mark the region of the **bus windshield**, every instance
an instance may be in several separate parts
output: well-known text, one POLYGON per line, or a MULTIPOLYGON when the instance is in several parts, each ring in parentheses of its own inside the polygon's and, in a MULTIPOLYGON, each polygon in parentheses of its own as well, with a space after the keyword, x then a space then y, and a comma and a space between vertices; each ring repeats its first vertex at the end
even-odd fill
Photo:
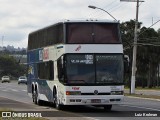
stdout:
POLYGON ((123 55, 121 54, 115 54, 113 55, 107 54, 68 54, 66 56, 66 79, 67 83, 88 83, 86 84, 92 83, 96 84, 107 83, 123 83, 123 55))

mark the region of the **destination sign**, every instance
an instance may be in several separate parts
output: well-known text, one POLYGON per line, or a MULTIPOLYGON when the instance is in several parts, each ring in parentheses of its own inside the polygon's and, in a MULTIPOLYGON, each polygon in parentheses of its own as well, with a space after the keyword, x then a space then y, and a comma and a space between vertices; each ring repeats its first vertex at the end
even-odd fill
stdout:
POLYGON ((76 57, 71 59, 70 62, 73 64, 93 64, 93 55, 86 55, 82 56, 82 54, 80 57, 76 57))

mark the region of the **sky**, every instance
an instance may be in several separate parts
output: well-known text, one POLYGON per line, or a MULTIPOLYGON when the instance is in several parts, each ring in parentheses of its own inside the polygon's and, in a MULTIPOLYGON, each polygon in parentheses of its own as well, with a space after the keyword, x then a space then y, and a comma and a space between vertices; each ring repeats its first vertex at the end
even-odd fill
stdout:
MULTIPOLYGON (((4 45, 2 46, 12 45, 15 47, 27 47, 28 35, 29 33, 41 28, 48 26, 60 21, 66 20, 80 20, 95 19, 99 20, 104 19, 109 20, 113 20, 113 18, 111 17, 105 12, 101 10, 88 8, 89 4, 103 9, 107 11, 118 20, 122 22, 128 21, 136 18, 136 2, 120 2, 120 0, 0 0, 0 46, 4 45)), ((159 20, 160 20, 160 0, 144 0, 144 2, 141 2, 139 8, 139 22, 143 22, 142 26, 149 27, 154 23, 159 20)), ((157 30, 160 28, 160 22, 159 22, 153 26, 154 29, 157 30)))

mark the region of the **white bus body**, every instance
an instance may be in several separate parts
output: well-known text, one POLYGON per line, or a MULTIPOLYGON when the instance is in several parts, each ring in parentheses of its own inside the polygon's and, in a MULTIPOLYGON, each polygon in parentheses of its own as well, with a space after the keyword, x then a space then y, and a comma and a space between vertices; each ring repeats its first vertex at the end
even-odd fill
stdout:
MULTIPOLYGON (((40 105, 44 101, 53 102, 59 110, 63 105, 87 105, 104 106, 107 110, 111 108, 113 104, 120 104, 123 100, 124 95, 123 94, 124 89, 123 78, 123 74, 124 70, 123 65, 123 48, 122 43, 120 39, 119 28, 115 29, 110 26, 109 27, 110 30, 112 28, 114 32, 116 30, 119 41, 115 42, 103 43, 103 39, 101 43, 73 43, 65 42, 69 39, 75 38, 68 37, 72 33, 66 31, 69 30, 80 29, 75 25, 79 24, 83 26, 81 29, 85 26, 95 24, 94 29, 97 33, 96 39, 102 35, 95 30, 97 29, 105 29, 101 24, 107 25, 108 24, 117 25, 120 23, 108 22, 95 21, 73 22, 69 21, 61 23, 63 28, 62 32, 63 34, 64 43, 58 43, 44 46, 40 47, 36 44, 41 41, 33 42, 36 47, 32 46, 32 41, 34 41, 34 34, 40 33, 43 29, 32 33, 29 35, 28 60, 28 94, 33 98, 33 102, 40 105), (106 72, 110 70, 113 74, 106 72), (70 27, 69 29, 71 23, 75 23, 70 27), (69 26, 68 28, 65 26, 69 26), (109 74, 109 78, 107 75, 109 74)), ((105 40, 108 36, 103 35, 105 40)), ((43 28, 47 30, 51 27, 43 28)), ((104 34, 104 30, 102 30, 102 34, 104 34)), ((79 33, 76 30, 75 34, 79 33)), ((107 34, 111 32, 105 33, 107 34)), ((108 37, 112 39, 114 38, 108 37)), ((81 37, 81 35, 78 36, 81 37)))

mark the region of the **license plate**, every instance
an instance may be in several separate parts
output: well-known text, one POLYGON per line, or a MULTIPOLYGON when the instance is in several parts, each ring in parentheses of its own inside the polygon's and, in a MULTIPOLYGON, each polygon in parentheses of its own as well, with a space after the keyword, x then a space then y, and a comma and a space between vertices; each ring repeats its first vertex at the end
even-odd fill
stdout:
POLYGON ((91 103, 101 103, 101 100, 99 99, 93 99, 92 98, 91 103))

